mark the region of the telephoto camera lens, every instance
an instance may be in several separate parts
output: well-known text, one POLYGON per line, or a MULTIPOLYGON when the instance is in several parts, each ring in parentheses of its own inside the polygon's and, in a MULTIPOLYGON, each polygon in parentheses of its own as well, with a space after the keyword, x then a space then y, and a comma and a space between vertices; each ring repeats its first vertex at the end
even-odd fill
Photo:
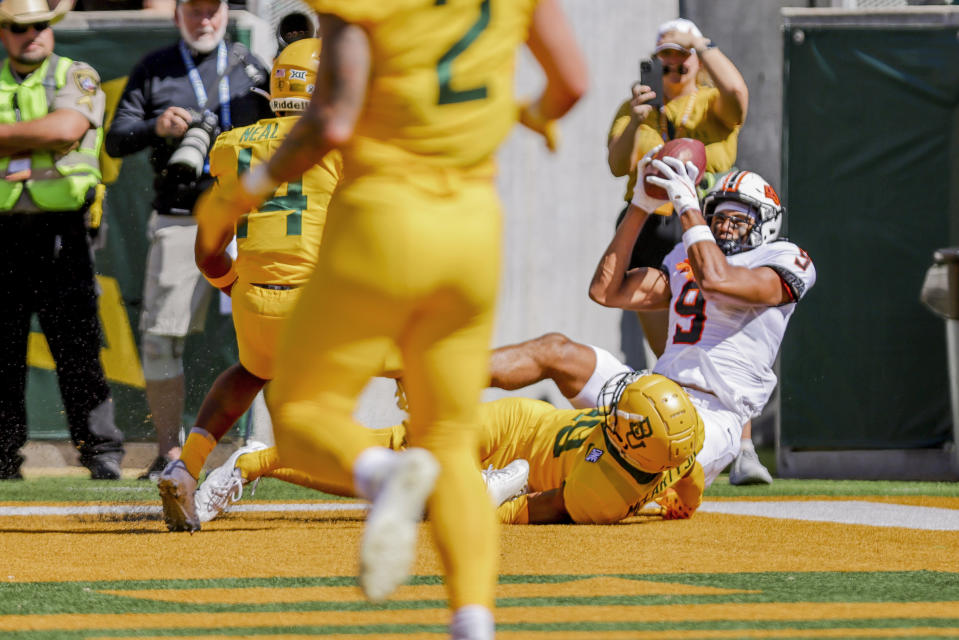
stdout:
POLYGON ((218 119, 215 113, 207 110, 202 113, 195 113, 191 123, 176 149, 171 156, 168 162, 169 172, 183 175, 189 179, 195 179, 200 177, 203 171, 210 148, 219 132, 218 119))

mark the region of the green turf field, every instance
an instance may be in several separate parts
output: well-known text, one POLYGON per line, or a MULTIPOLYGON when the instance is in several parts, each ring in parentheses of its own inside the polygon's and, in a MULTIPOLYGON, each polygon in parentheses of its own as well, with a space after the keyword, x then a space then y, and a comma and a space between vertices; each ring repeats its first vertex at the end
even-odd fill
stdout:
MULTIPOLYGON (((922 496, 959 497, 959 483, 945 482, 911 482, 838 480, 804 480, 776 479, 775 484, 740 487, 729 485, 727 476, 723 475, 706 491, 706 497, 791 496, 922 496)), ((91 481, 81 477, 48 477, 0 483, 0 501, 97 502, 140 502, 157 500, 156 489, 152 483, 137 480, 103 481, 91 481)), ((264 479, 255 491, 254 499, 267 501, 337 499, 337 497, 271 479, 264 479)))
MULTIPOLYGON (((668 522, 644 516, 616 526, 508 526, 501 529, 501 561, 496 614, 499 639, 615 640, 657 638, 959 638, 959 524, 959 483, 776 480, 772 486, 732 487, 723 475, 707 492, 703 508, 689 520, 668 522), (724 508, 744 504, 772 509, 790 505, 855 510, 905 509, 917 517, 892 526, 853 524, 836 520, 811 521, 782 516, 739 515, 724 508), (920 519, 944 514, 945 528, 922 529, 920 519)), ((444 639, 448 615, 440 561, 425 526, 413 577, 387 603, 366 603, 356 585, 356 552, 364 514, 355 503, 268 479, 238 506, 194 535, 165 531, 154 485, 141 480, 93 481, 76 476, 39 478, 0 483, 0 538, 4 551, 0 585, 0 637, 37 640, 200 638, 218 640, 229 638, 444 639)))

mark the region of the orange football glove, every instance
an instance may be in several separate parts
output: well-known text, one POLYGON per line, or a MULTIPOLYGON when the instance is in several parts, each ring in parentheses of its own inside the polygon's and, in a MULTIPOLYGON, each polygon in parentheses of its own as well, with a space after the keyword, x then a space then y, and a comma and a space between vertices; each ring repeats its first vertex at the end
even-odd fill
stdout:
POLYGON ((699 463, 695 462, 692 468, 674 485, 663 492, 656 500, 663 509, 662 516, 664 520, 681 519, 689 519, 701 503, 705 482, 703 470, 699 463))

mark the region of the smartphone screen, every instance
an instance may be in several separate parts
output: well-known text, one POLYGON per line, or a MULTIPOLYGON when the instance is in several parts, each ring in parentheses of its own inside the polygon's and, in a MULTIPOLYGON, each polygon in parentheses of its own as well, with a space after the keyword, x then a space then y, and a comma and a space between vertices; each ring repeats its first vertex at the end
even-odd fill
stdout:
POLYGON ((652 91, 656 93, 656 97, 647 103, 657 109, 661 108, 663 104, 662 64, 658 57, 651 58, 645 58, 640 60, 640 83, 650 87, 652 91))

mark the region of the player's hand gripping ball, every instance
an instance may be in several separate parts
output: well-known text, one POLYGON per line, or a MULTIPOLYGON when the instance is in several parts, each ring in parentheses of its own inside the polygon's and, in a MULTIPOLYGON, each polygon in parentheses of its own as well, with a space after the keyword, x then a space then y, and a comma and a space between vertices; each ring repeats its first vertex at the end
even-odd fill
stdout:
MULTIPOLYGON (((678 159, 683 163, 692 162, 699 171, 697 178, 701 179, 704 173, 706 164, 706 156, 705 147, 702 142, 689 138, 677 138, 669 141, 663 145, 653 159, 661 160, 666 156, 678 159)), ((652 198, 668 201, 669 197, 663 187, 646 181, 647 176, 664 177, 662 173, 655 166, 651 161, 643 168, 643 183, 646 194, 652 198)))

